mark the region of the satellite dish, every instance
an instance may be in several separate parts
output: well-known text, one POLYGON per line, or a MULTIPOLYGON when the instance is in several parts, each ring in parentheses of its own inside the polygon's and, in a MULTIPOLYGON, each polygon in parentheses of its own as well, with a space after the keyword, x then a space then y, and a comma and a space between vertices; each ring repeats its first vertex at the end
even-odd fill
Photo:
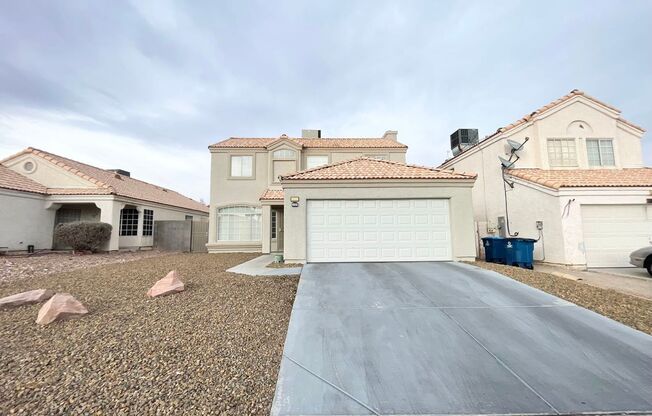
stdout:
POLYGON ((500 156, 498 156, 498 160, 499 159, 501 163, 503 168, 508 169, 512 167, 514 165, 515 161, 513 162, 504 158, 500 156))
POLYGON ((507 139, 507 142, 510 147, 511 147, 513 153, 514 152, 518 151, 523 147, 524 143, 520 143, 510 139, 507 139))

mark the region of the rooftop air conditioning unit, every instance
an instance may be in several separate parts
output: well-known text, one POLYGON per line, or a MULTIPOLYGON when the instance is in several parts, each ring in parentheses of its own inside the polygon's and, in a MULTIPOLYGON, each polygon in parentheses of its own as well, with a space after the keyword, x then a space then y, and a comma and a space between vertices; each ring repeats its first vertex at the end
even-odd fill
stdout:
POLYGON ((473 146, 477 144, 479 140, 478 129, 459 129, 450 135, 450 144, 452 152, 454 156, 460 153, 466 149, 473 146))

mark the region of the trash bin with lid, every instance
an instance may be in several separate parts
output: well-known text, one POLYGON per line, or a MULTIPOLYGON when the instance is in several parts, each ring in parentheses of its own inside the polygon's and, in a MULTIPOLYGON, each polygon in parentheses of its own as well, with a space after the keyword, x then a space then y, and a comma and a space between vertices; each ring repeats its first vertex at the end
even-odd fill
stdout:
POLYGON ((535 239, 527 238, 519 238, 514 237, 510 238, 506 238, 505 251, 505 264, 512 266, 517 266, 529 269, 533 269, 533 255, 535 239))
POLYGON ((506 239, 502 237, 491 236, 482 238, 484 250, 485 250, 485 259, 487 262, 498 263, 504 264, 506 260, 505 255, 505 251, 506 239))

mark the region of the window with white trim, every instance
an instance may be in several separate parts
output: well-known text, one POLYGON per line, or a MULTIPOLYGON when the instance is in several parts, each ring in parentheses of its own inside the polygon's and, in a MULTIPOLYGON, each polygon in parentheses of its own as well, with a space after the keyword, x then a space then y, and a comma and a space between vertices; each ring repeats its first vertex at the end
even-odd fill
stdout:
POLYGON ((244 206, 235 206, 220 208, 217 213, 218 241, 261 241, 261 207, 244 206))
POLYGON ((549 163, 551 167, 570 167, 577 166, 577 156, 575 139, 571 138, 552 138, 547 140, 549 163))
POLYGON ((586 139, 587 157, 589 166, 615 166, 615 160, 613 146, 613 139, 586 139))
POLYGON ((276 159, 295 159, 297 153, 293 150, 287 149, 281 149, 273 152, 273 158, 276 159))
POLYGON ((143 236, 152 236, 153 234, 153 226, 154 210, 144 209, 143 220, 143 236))
POLYGON ((326 155, 314 155, 312 156, 307 156, 306 163, 306 169, 309 169, 317 167, 324 165, 326 165, 329 163, 328 156, 326 155))
POLYGON ((245 155, 241 156, 231 156, 231 177, 249 177, 253 176, 253 156, 249 155, 245 155))
POLYGON ((120 215, 120 236, 136 236, 138 229, 138 219, 139 213, 136 208, 122 208, 120 215))

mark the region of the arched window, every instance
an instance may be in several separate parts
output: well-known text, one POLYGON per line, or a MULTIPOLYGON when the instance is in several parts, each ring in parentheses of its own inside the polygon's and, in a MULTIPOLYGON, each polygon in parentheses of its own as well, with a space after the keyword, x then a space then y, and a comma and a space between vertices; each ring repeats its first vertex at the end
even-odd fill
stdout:
POLYGON ((296 152, 294 150, 286 149, 281 149, 273 152, 273 158, 276 159, 295 159, 296 152))
POLYGON ((238 206, 231 206, 218 209, 217 216, 217 232, 219 241, 261 241, 261 208, 257 207, 242 205, 238 206))

